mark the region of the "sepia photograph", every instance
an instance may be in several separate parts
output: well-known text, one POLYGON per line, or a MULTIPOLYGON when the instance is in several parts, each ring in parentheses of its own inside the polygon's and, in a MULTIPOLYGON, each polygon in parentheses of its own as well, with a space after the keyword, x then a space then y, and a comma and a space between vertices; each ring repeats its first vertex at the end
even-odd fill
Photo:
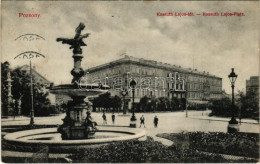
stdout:
POLYGON ((98 1, 42 0, 38 1, 24 0, 2 0, 1 5, 1 162, 6 163, 259 163, 259 157, 259 1, 127 1, 98 1))

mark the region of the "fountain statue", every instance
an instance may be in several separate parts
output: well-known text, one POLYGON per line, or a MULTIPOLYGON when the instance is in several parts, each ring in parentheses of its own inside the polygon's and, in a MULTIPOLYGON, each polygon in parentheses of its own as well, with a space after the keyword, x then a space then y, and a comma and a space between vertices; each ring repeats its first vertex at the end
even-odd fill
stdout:
POLYGON ((89 96, 95 96, 106 92, 109 87, 105 85, 99 84, 89 84, 83 83, 82 85, 81 79, 84 75, 84 71, 81 67, 81 62, 83 57, 82 52, 81 46, 85 46, 87 45, 83 42, 83 38, 87 38, 90 34, 88 33, 81 36, 81 32, 85 27, 84 23, 80 23, 76 30, 75 29, 76 34, 74 38, 70 39, 64 38, 57 38, 58 43, 60 41, 64 44, 69 44, 73 50, 74 67, 71 72, 73 79, 71 84, 59 85, 60 86, 51 87, 51 93, 70 96, 73 101, 68 103, 68 109, 66 112, 66 116, 63 120, 63 125, 59 126, 58 131, 61 135, 62 139, 85 139, 90 137, 94 135, 96 131, 96 125, 95 121, 91 117, 90 108, 92 103, 84 101, 84 99, 89 96), (86 112, 87 116, 86 119, 82 118, 83 112, 86 112))

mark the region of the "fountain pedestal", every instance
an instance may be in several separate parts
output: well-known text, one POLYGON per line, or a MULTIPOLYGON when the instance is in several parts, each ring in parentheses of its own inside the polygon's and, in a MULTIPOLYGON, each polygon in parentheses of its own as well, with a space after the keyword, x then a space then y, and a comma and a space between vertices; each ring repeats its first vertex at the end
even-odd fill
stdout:
POLYGON ((84 101, 85 97, 83 96, 81 97, 72 97, 73 101, 69 104, 68 110, 66 114, 66 116, 63 120, 63 124, 58 128, 58 132, 62 134, 61 135, 62 139, 84 139, 92 137, 95 133, 96 132, 96 128, 95 125, 91 126, 88 126, 84 118, 83 120, 82 114, 84 111, 88 111, 90 106, 90 104, 88 104, 84 101))
POLYGON ((85 99, 89 96, 95 96, 101 94, 106 93, 109 88, 109 87, 104 85, 104 86, 96 84, 82 84, 80 85, 81 89, 79 89, 79 86, 75 84, 65 84, 63 85, 59 85, 51 88, 50 92, 54 94, 65 95, 70 96, 73 100, 67 104, 68 108, 69 109, 67 109, 65 118, 63 120, 63 124, 58 127, 58 132, 62 134, 61 135, 62 139, 66 140, 79 139, 86 139, 92 137, 95 133, 97 129, 96 130, 96 125, 95 121, 91 118, 91 113, 90 107, 91 109, 91 103, 89 102, 85 102, 84 99, 85 99), (84 119, 83 114, 85 111, 87 115, 84 119))

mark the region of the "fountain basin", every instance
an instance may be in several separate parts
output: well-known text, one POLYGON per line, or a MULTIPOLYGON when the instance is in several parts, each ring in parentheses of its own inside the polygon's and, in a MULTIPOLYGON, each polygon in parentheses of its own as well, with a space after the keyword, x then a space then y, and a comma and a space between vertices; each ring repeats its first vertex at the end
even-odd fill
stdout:
POLYGON ((34 145, 36 146, 40 144, 51 147, 56 147, 56 148, 60 146, 64 147, 69 146, 84 147, 84 146, 88 147, 89 145, 93 146, 94 145, 105 144, 115 142, 138 139, 142 138, 146 135, 144 130, 132 128, 122 127, 111 127, 99 126, 95 137, 87 139, 71 140, 62 140, 61 138, 61 134, 57 132, 57 128, 49 128, 29 130, 22 131, 11 133, 8 134, 4 136, 4 140, 8 143, 21 146, 23 145, 28 146, 28 145, 32 146, 34 145))

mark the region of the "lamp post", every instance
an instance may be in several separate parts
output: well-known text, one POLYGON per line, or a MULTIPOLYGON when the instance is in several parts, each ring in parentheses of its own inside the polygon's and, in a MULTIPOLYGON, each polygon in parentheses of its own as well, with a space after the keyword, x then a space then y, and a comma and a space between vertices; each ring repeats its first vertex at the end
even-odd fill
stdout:
POLYGON ((238 75, 235 74, 234 69, 234 68, 231 69, 232 71, 228 76, 230 80, 231 84, 232 92, 232 99, 231 114, 231 120, 229 122, 228 128, 228 132, 237 132, 239 129, 238 123, 235 118, 234 109, 235 108, 234 103, 234 87, 236 86, 234 86, 236 79, 238 75))
POLYGON ((134 80, 133 79, 130 83, 130 84, 132 91, 132 102, 133 100, 132 105, 132 116, 130 120, 130 127, 136 128, 136 119, 134 111, 134 99, 135 91, 136 81, 134 80))
POLYGON ((30 117, 31 115, 30 121, 30 125, 31 127, 34 126, 34 112, 33 97, 34 97, 33 92, 33 79, 32 72, 31 59, 30 62, 30 81, 31 85, 30 88, 31 102, 31 108, 30 117))
POLYGON ((125 97, 128 93, 127 89, 124 88, 121 92, 121 94, 123 98, 123 114, 125 115, 126 114, 126 110, 125 97))
POLYGON ((33 83, 32 66, 32 62, 31 60, 35 58, 35 59, 43 57, 44 59, 45 57, 45 56, 36 52, 31 51, 27 51, 27 52, 22 53, 18 55, 13 59, 26 59, 30 60, 30 92, 31 102, 30 119, 30 126, 33 127, 34 125, 34 100, 33 87, 33 83))

